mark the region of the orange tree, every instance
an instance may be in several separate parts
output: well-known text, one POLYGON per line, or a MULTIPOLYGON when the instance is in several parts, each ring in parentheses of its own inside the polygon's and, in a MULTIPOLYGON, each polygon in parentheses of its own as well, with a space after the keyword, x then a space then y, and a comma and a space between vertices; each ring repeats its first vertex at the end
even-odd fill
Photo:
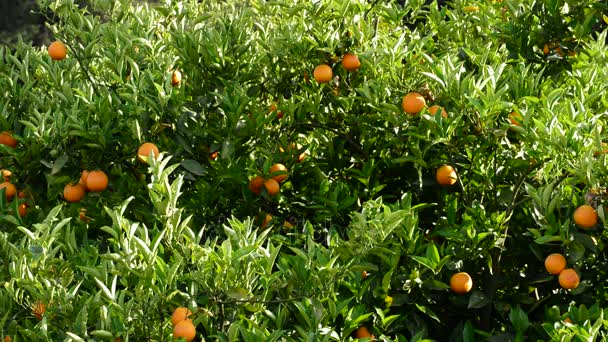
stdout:
POLYGON ((595 2, 551 1, 544 7, 517 0, 471 4, 456 0, 440 6, 419 2, 397 3, 333 0, 316 2, 280 1, 167 1, 152 4, 94 0, 84 6, 68 1, 41 1, 56 39, 67 47, 67 56, 22 43, 0 50, 1 130, 0 163, 7 188, 19 195, 0 196, 0 332, 17 340, 103 339, 166 340, 179 336, 222 340, 345 340, 371 335, 380 340, 477 340, 485 338, 546 339, 568 336, 601 337, 607 296, 603 284, 606 266, 604 222, 606 166, 604 121, 608 106, 602 96, 607 67, 602 7, 595 2), (561 25, 549 37, 569 45, 545 53, 542 36, 546 19, 561 25), (545 258, 554 253, 565 255, 567 265, 553 276, 544 269, 545 258), (176 331, 171 315, 178 306, 193 312, 176 331), (88 185, 96 183, 85 195, 65 196, 66 184, 88 185), (586 203, 591 207, 579 222, 574 210, 586 203))

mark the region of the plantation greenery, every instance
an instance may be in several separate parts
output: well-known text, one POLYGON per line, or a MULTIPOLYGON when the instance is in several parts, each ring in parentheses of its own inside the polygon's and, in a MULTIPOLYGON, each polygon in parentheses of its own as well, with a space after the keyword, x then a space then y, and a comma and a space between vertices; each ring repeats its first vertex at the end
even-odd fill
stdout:
POLYGON ((607 4, 599 1, 573 0, 432 1, 290 0, 165 1, 151 4, 121 0, 91 0, 85 7, 70 0, 39 0, 57 43, 50 48, 22 43, 0 47, 0 164, 5 180, 0 189, 0 335, 7 341, 296 341, 592 341, 608 339, 608 272, 606 218, 608 167, 608 96, 607 4))

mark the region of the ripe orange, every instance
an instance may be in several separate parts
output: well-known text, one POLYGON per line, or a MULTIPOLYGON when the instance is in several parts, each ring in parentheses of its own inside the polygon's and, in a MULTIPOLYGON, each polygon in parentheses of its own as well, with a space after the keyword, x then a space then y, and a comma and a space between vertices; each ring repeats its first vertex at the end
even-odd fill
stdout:
POLYGON ((428 110, 431 115, 435 116, 436 112, 441 108, 441 115, 442 117, 447 119, 448 117, 448 115, 445 109, 446 108, 441 107, 438 105, 432 105, 428 110))
POLYGON ((275 196, 279 193, 280 189, 279 183, 274 179, 270 178, 264 182, 264 186, 267 192, 270 196, 275 196))
POLYGON ((543 50, 543 54, 546 55, 548 55, 549 51, 549 45, 546 43, 545 43, 542 50, 543 50))
POLYGON ((362 279, 364 280, 368 278, 369 274, 367 271, 362 271, 361 276, 362 274, 362 279))
POLYGON ((558 278, 560 286, 565 289, 574 289, 578 287, 580 281, 580 277, 579 276, 575 270, 571 268, 567 268, 569 269, 565 269, 560 273, 558 278))
POLYGON ((346 70, 351 71, 357 70, 360 66, 361 64, 359 60, 357 55, 350 53, 348 53, 343 56, 342 61, 342 65, 346 70))
POLYGON ((367 327, 363 326, 360 326, 355 332, 355 337, 358 338, 372 338, 372 336, 367 327))
POLYGON ((473 284, 472 279, 466 272, 460 272, 453 275, 450 280, 450 286, 453 291, 459 294, 464 294, 468 292, 472 289, 473 284))
POLYGON ((187 319, 193 314, 188 308, 184 307, 179 307, 174 310, 174 311, 171 317, 171 321, 173 326, 175 326, 180 322, 187 319))
POLYGON ((288 169, 282 164, 275 164, 270 167, 269 171, 272 178, 276 181, 280 183, 284 181, 288 176, 287 171, 288 173, 288 169))
POLYGON ((564 323, 568 323, 572 324, 574 322, 569 318, 571 317, 566 317, 563 321, 564 323))
POLYGON ((27 196, 26 195, 25 191, 19 191, 18 193, 18 197, 19 199, 23 199, 27 196))
POLYGON ((191 319, 186 319, 181 321, 175 325, 173 331, 173 336, 175 340, 181 337, 185 339, 187 342, 191 342, 195 338, 196 332, 195 326, 193 324, 191 319))
POLYGON ((267 227, 269 223, 273 220, 273 216, 267 213, 265 216, 263 222, 262 220, 261 228, 263 228, 263 229, 267 227))
POLYGON ((27 207, 26 203, 21 203, 18 208, 18 212, 20 217, 24 217, 27 213, 27 207))
POLYGON ((33 315, 39 320, 42 320, 42 318, 44 314, 46 311, 46 305, 43 303, 39 301, 33 306, 32 311, 33 315))
POLYGON ((79 184, 75 184, 69 183, 64 188, 64 190, 63 195, 65 200, 72 203, 77 202, 83 199, 85 195, 85 188, 83 185, 79 184))
POLYGON ((61 60, 65 58, 67 54, 67 49, 64 43, 60 41, 53 41, 48 47, 48 53, 50 57, 54 60, 61 60))
POLYGON ((456 183, 456 182, 458 178, 455 169, 451 166, 447 164, 445 164, 438 168, 436 172, 436 179, 439 184, 445 186, 450 186, 456 183))
POLYGON ((574 221, 578 226, 584 229, 590 229, 594 227, 598 222, 598 218, 597 213, 595 209, 589 205, 584 204, 580 206, 575 210, 573 215, 574 221))
POLYGON ((291 229, 295 226, 287 220, 284 220, 283 225, 284 228, 289 229, 291 229))
POLYGON ((424 108, 426 104, 424 97, 420 94, 416 92, 411 92, 404 96, 402 102, 402 107, 404 111, 409 114, 414 115, 418 114, 424 108))
POLYGON ((4 131, 0 133, 0 144, 13 148, 17 146, 18 142, 12 135, 9 131, 4 131))
POLYGON ((171 82, 173 86, 177 86, 180 85, 182 78, 182 73, 177 69, 173 71, 172 75, 171 82))
POLYGON ((12 340, 11 336, 7 335, 4 337, 4 342, 12 342, 12 340))
POLYGON ((211 152, 210 155, 210 159, 212 160, 216 160, 219 155, 219 151, 214 151, 216 152, 211 152))
POLYGON ((313 72, 313 76, 315 80, 319 83, 325 83, 329 82, 332 78, 333 77, 333 73, 332 69, 329 65, 325 64, 321 64, 316 67, 313 72))
POLYGON ((90 222, 90 218, 86 216, 87 211, 86 208, 81 208, 80 212, 79 213, 79 220, 80 220, 86 223, 90 222))
POLYGON ((150 154, 152 152, 154 159, 157 159, 159 155, 159 151, 158 147, 154 144, 149 142, 144 142, 139 148, 137 153, 137 157, 139 161, 143 163, 147 163, 146 161, 150 154))
POLYGON ((1 172, 4 180, 5 182, 9 182, 10 180, 11 175, 12 177, 12 172, 9 170, 3 169, 1 172))
POLYGON ((557 253, 553 253, 548 256, 545 260, 545 267, 547 271, 551 274, 555 275, 560 274, 560 272, 564 270, 566 266, 566 261, 565 257, 561 254, 557 253))
POLYGON ((83 185, 85 188, 86 191, 86 180, 89 174, 89 171, 87 170, 83 170, 81 174, 81 176, 79 180, 79 184, 83 185))
POLYGON ((86 187, 89 191, 94 192, 102 192, 107 188, 108 184, 108 178, 104 171, 98 170, 93 170, 95 171, 90 171, 87 177, 86 182, 86 187))
POLYGON ((250 191, 257 195, 260 195, 262 190, 262 186, 264 185, 264 178, 260 176, 256 176, 249 181, 248 187, 250 191))
POLYGON ((5 189, 5 197, 10 201, 15 195, 17 191, 16 186, 11 183, 7 181, 6 181, 0 184, 0 190, 5 189))
POLYGON ((509 120, 512 125, 521 127, 522 125, 521 120, 522 122, 523 118, 522 115, 514 111, 512 111, 509 115, 509 120))

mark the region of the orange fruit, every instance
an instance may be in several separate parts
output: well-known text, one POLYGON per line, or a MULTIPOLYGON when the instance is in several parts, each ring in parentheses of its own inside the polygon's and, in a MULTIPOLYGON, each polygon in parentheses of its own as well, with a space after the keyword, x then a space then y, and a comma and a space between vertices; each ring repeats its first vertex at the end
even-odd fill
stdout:
POLYGON ((210 153, 210 159, 212 160, 216 160, 219 155, 219 151, 215 151, 215 152, 210 153))
POLYGON ((48 47, 48 53, 50 57, 54 60, 61 60, 65 58, 67 54, 67 49, 64 43, 60 41, 53 41, 48 47))
POLYGON ((568 317, 566 317, 563 321, 564 323, 568 323, 572 324, 574 322, 568 317))
POLYGON ((565 269, 560 273, 558 278, 560 286, 565 289, 574 289, 578 287, 580 281, 580 277, 579 276, 575 270, 571 268, 567 268, 569 269, 565 269))
POLYGON ((26 195, 25 191, 19 191, 18 193, 18 197, 19 199, 23 199, 27 196, 26 195))
POLYGON ((445 109, 446 108, 441 107, 438 105, 432 105, 428 110, 431 115, 435 116, 436 112, 440 109, 441 109, 441 115, 442 117, 447 119, 448 117, 448 115, 445 109))
POLYGON ((7 335, 4 337, 4 342, 12 342, 12 340, 11 336, 7 335))
POLYGON ((548 256, 545 260, 545 267, 547 271, 551 274, 555 275, 560 274, 560 272, 564 270, 566 266, 566 261, 565 257, 561 254, 557 253, 553 253, 548 256))
POLYGON ((46 311, 46 305, 40 301, 36 303, 32 309, 32 312, 35 317, 39 320, 42 320, 42 318, 44 314, 46 311))
POLYGON ((595 209, 589 205, 584 204, 580 206, 575 210, 573 215, 574 221, 578 226, 584 229, 590 229, 594 227, 598 222, 598 218, 597 213, 595 209))
POLYGON ((284 220, 283 225, 284 228, 289 229, 293 228, 295 226, 292 223, 287 220, 284 220))
POLYGON ((346 70, 351 71, 357 70, 360 66, 361 64, 359 60, 357 55, 350 53, 348 53, 343 56, 341 64, 346 70))
POLYGON ((83 199, 85 195, 85 188, 83 185, 79 184, 75 184, 69 183, 64 188, 64 190, 63 195, 65 200, 72 203, 77 202, 83 199))
POLYGON ((264 219, 261 224, 261 228, 266 228, 271 221, 272 221, 273 217, 273 216, 267 213, 264 218, 264 219))
POLYGON ((450 286, 453 291, 459 294, 464 294, 468 292, 472 289, 473 284, 472 279, 466 272, 460 272, 453 275, 450 279, 450 286))
POLYGON ((260 195, 262 190, 262 186, 264 185, 264 178, 260 176, 256 176, 249 181, 248 187, 250 191, 257 195, 260 195))
POLYGON ((422 111, 426 104, 424 97, 420 94, 416 92, 411 92, 404 96, 402 102, 402 107, 405 112, 412 115, 415 115, 422 111))
POLYGON ((458 178, 455 169, 451 166, 447 164, 445 164, 438 168, 436 172, 436 179, 439 184, 445 186, 450 186, 456 183, 458 178))
POLYGON ((5 195, 6 199, 10 201, 15 195, 17 191, 16 186, 11 183, 7 181, 6 181, 0 184, 0 190, 5 189, 5 195))
POLYGON ((319 83, 325 83, 329 82, 332 78, 333 76, 333 72, 330 66, 326 64, 321 64, 316 67, 313 72, 313 76, 315 80, 319 83))
POLYGON ((543 54, 546 55, 550 54, 549 53, 549 45, 546 43, 545 43, 542 50, 543 50, 543 54))
POLYGON ((89 171, 87 170, 83 170, 81 174, 81 176, 79 180, 79 184, 83 185, 85 188, 86 191, 86 180, 89 174, 89 171))
POLYGON ((361 276, 362 274, 362 279, 364 280, 368 278, 369 274, 367 271, 362 271, 361 276))
POLYGON ((355 332, 355 337, 358 338, 372 338, 372 336, 367 327, 363 326, 360 326, 355 332))
POLYGON ((270 167, 269 171, 272 178, 276 181, 280 183, 284 181, 288 176, 287 171, 288 173, 288 169, 282 164, 275 164, 270 167))
POLYGON ((143 163, 147 163, 146 161, 150 154, 152 152, 154 159, 157 159, 159 155, 159 151, 158 147, 154 144, 149 142, 144 142, 139 148, 137 153, 137 157, 139 161, 143 163))
POLYGON ((27 207, 26 203, 21 203, 18 208, 19 215, 20 217, 24 217, 27 213, 27 207))
POLYGON ((17 146, 18 142, 12 135, 9 131, 4 131, 0 133, 0 144, 13 148, 17 146))
POLYGON ((80 212, 79 213, 79 219, 84 222, 86 223, 90 222, 90 218, 86 216, 87 211, 86 208, 81 208, 80 212))
POLYGON ((12 172, 9 170, 3 169, 1 172, 5 182, 9 182, 10 180, 11 175, 12 177, 12 172))
POLYGON ((521 127, 522 125, 521 120, 522 122, 523 118, 522 115, 514 111, 512 111, 509 115, 509 120, 512 125, 521 127))
POLYGON ((195 326, 193 324, 191 319, 184 319, 175 325, 173 330, 173 334, 174 340, 180 338, 184 338, 187 342, 191 342, 195 338, 196 332, 195 326))
POLYGON ((171 82, 173 86, 177 86, 180 85, 182 78, 182 73, 178 70, 176 69, 172 74, 171 82))
POLYGON ((171 321, 173 326, 175 326, 180 322, 187 319, 193 314, 188 308, 184 307, 179 307, 174 310, 174 311, 171 317, 171 321))
POLYGON ((264 187, 269 195, 272 196, 274 196, 278 194, 280 190, 280 188, 279 184, 275 179, 271 178, 264 182, 264 187))
POLYGON ((94 192, 102 192, 107 188, 108 184, 108 178, 104 171, 98 170, 93 170, 95 171, 90 171, 87 177, 86 182, 86 187, 89 191, 94 192))

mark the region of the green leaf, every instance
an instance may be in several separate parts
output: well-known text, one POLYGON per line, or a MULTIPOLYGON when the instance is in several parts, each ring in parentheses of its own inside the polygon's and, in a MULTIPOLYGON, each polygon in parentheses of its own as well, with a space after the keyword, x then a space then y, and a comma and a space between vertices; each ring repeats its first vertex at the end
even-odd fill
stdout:
POLYGON ((527 314, 523 311, 519 305, 514 308, 512 308, 509 317, 510 320, 517 333, 521 334, 527 330, 530 324, 528 318, 527 314))

